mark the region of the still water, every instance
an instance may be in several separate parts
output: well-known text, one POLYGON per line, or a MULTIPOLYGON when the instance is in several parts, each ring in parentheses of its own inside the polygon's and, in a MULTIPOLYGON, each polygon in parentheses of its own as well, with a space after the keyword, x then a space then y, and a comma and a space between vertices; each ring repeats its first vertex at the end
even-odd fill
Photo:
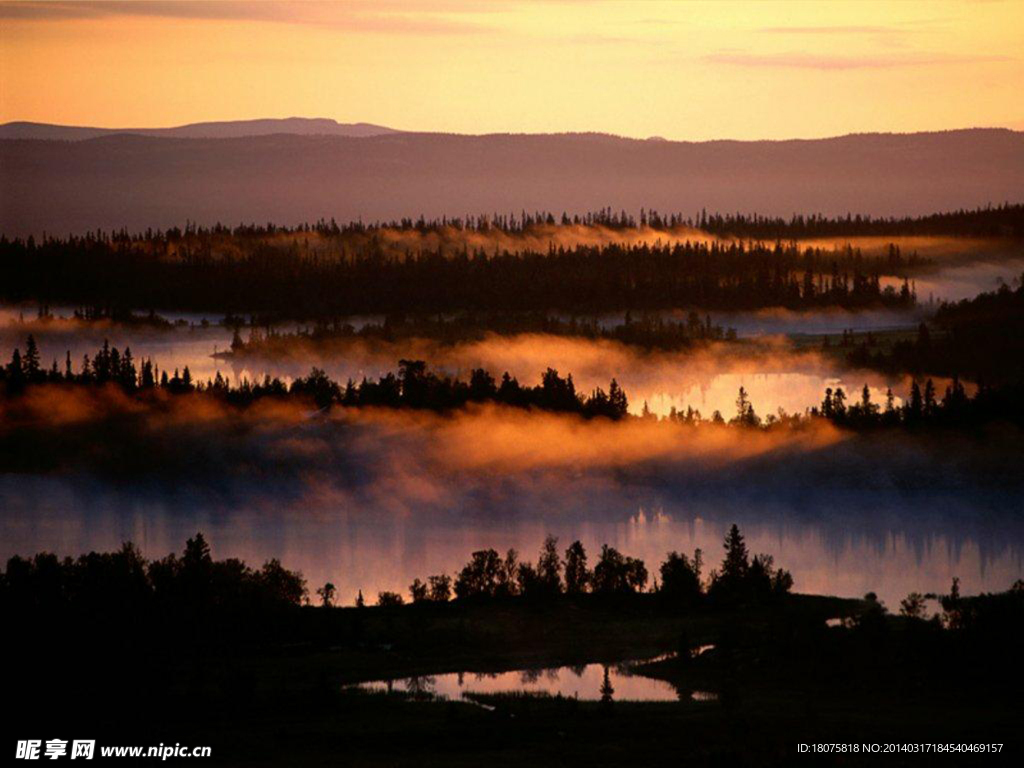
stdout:
POLYGON ((721 559, 723 537, 731 522, 739 523, 752 553, 772 553, 777 564, 792 571, 797 592, 859 597, 872 590, 893 610, 909 592, 947 592, 953 575, 959 577, 964 593, 1005 589, 1024 576, 1024 525, 1018 510, 1001 512, 965 502, 931 510, 890 499, 885 509, 881 499, 840 512, 819 505, 812 511, 774 499, 744 508, 724 502, 718 509, 609 511, 580 509, 538 513, 511 498, 500 507, 415 512, 364 508, 290 506, 272 498, 239 506, 205 497, 181 497, 174 501, 152 501, 133 493, 83 486, 75 490, 52 479, 0 478, 0 557, 46 550, 65 555, 116 548, 125 540, 135 541, 149 558, 181 550, 186 539, 200 529, 207 536, 216 557, 239 557, 254 565, 277 556, 285 566, 303 571, 311 590, 329 580, 338 587, 338 603, 352 605, 359 590, 371 604, 384 589, 407 595, 411 580, 445 572, 454 575, 475 549, 517 549, 523 559, 535 560, 545 534, 558 536, 560 549, 579 538, 593 560, 604 542, 645 561, 653 577, 668 551, 703 549, 707 572, 721 559))
POLYGON ((526 669, 493 673, 464 672, 375 681, 361 684, 357 687, 371 691, 394 691, 435 696, 456 700, 468 695, 509 693, 544 694, 588 701, 598 701, 606 694, 617 701, 679 701, 680 693, 668 682, 633 674, 629 662, 608 666, 597 664, 541 669, 526 669))

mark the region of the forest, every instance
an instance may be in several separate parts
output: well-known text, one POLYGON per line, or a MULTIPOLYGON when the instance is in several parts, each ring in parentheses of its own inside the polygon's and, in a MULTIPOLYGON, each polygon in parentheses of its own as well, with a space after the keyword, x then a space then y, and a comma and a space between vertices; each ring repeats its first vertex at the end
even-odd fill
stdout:
POLYGON ((891 371, 905 371, 915 375, 960 376, 976 381, 997 384, 1024 381, 1024 274, 1015 289, 1004 283, 997 291, 983 293, 973 298, 940 305, 930 323, 920 325, 914 339, 897 341, 887 350, 875 348, 865 339, 847 354, 848 365, 859 367, 868 367, 891 371))
POLYGON ((815 215, 807 216, 795 214, 789 219, 766 217, 757 215, 727 214, 701 215, 694 226, 718 234, 726 234, 749 239, 782 240, 839 236, 846 237, 903 235, 981 237, 1024 237, 1024 205, 1006 203, 975 210, 961 210, 918 217, 870 217, 849 215, 837 219, 815 215))
POLYGON ((269 314, 279 317, 320 318, 366 313, 539 312, 593 313, 698 307, 711 310, 913 307, 917 297, 907 278, 899 288, 881 285, 881 275, 905 278, 928 261, 893 244, 886 253, 868 256, 855 247, 802 246, 797 238, 826 231, 845 237, 906 228, 913 233, 963 226, 965 232, 998 230, 998 238, 1016 238, 1021 214, 1020 205, 951 215, 950 224, 932 225, 925 219, 883 223, 870 219, 795 219, 785 226, 765 223, 767 237, 756 231, 766 219, 700 215, 697 225, 724 229, 722 234, 684 227, 681 218, 642 213, 639 226, 629 215, 605 212, 559 221, 551 214, 412 221, 370 225, 323 222, 291 228, 272 225, 176 229, 135 234, 100 231, 83 236, 0 239, 0 298, 8 301, 97 305, 110 312, 154 309, 269 314))
POLYGON ((332 344, 361 340, 388 342, 413 339, 429 339, 448 344, 484 339, 489 335, 543 334, 582 339, 612 341, 644 349, 673 350, 683 349, 714 341, 736 340, 736 331, 713 323, 709 316, 690 311, 684 322, 646 313, 636 317, 627 312, 622 323, 604 324, 595 319, 573 317, 566 319, 542 313, 472 313, 449 318, 441 316, 386 316, 382 322, 365 322, 357 328, 349 321, 341 318, 321 319, 309 327, 301 327, 292 331, 282 331, 269 324, 261 326, 256 318, 226 317, 224 323, 234 328, 230 351, 217 353, 222 358, 244 358, 251 355, 269 356, 286 355, 304 348, 321 349, 332 344), (242 337, 241 330, 247 324, 249 328, 247 338, 242 337))

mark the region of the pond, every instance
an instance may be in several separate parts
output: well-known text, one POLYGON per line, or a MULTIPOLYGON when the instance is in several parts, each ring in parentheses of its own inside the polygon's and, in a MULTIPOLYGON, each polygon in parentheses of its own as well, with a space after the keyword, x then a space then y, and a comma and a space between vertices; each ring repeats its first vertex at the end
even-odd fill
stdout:
POLYGON ((544 694, 578 699, 582 701, 594 701, 610 698, 617 701, 679 701, 680 695, 676 688, 667 682, 630 673, 633 664, 627 662, 613 665, 590 664, 541 669, 523 669, 494 673, 464 672, 366 682, 355 687, 372 691, 395 691, 436 696, 455 700, 475 694, 544 694))

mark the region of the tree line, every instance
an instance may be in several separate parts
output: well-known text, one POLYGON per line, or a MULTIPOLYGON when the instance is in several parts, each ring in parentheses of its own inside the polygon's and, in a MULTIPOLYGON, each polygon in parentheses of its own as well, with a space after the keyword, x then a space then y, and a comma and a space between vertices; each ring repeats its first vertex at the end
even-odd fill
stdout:
POLYGON ((997 385, 979 384, 973 397, 955 376, 940 396, 933 380, 912 381, 907 398, 898 406, 892 388, 887 389, 884 403, 876 403, 866 383, 855 401, 841 388, 827 388, 822 402, 803 413, 758 414, 744 387, 739 387, 735 412, 728 419, 716 409, 708 418, 690 406, 684 412, 673 407, 665 417, 657 417, 644 405, 638 417, 629 413, 629 397, 613 377, 607 391, 598 386, 588 395, 578 391, 571 373, 564 377, 550 367, 542 374, 538 386, 523 385, 506 371, 498 381, 486 369, 473 369, 468 381, 432 372, 424 360, 399 360, 398 372, 339 384, 318 367, 288 384, 277 377, 254 381, 244 378, 234 385, 220 374, 204 382, 194 380, 188 367, 169 375, 148 358, 137 364, 128 347, 122 352, 107 343, 92 357, 85 355, 77 371, 68 352, 63 369, 54 361, 48 369, 41 364, 38 346, 30 334, 24 355, 16 348, 8 364, 0 367, 0 397, 17 398, 29 387, 44 384, 80 386, 114 385, 138 397, 157 390, 174 395, 196 394, 215 397, 240 408, 267 397, 299 399, 324 410, 333 407, 380 407, 448 411, 476 403, 491 403, 511 407, 574 414, 587 418, 662 420, 686 425, 723 424, 746 428, 796 427, 815 419, 825 419, 846 429, 865 430, 881 428, 966 427, 1002 420, 1024 426, 1024 386, 1019 382, 997 385))
POLYGON ((144 558, 134 544, 126 541, 118 551, 105 553, 92 552, 73 558, 43 552, 27 558, 16 555, 10 558, 0 576, 0 610, 6 617, 18 613, 46 613, 68 608, 91 615, 97 623, 110 614, 154 614, 217 618, 218 622, 229 622, 233 617, 271 612, 302 604, 307 595, 306 583, 301 573, 288 570, 276 559, 267 560, 260 569, 254 569, 237 559, 213 560, 210 548, 201 532, 188 540, 180 556, 174 553, 152 562, 144 558))
MULTIPOLYGON (((549 535, 545 538, 535 564, 521 559, 514 547, 501 556, 495 549, 477 550, 453 579, 445 573, 431 576, 424 582, 418 578, 408 587, 412 602, 446 602, 450 599, 487 600, 520 597, 526 599, 550 599, 563 595, 573 597, 588 594, 603 598, 649 592, 675 605, 693 607, 706 602, 720 605, 762 600, 789 593, 794 582, 787 571, 775 568, 772 556, 761 554, 751 558, 738 526, 733 524, 724 541, 725 556, 719 568, 712 570, 705 581, 702 574, 703 552, 698 548, 691 557, 674 551, 669 552, 648 590, 650 575, 644 561, 623 554, 607 544, 603 545, 593 567, 589 567, 586 549, 580 541, 575 541, 561 554, 557 538, 549 535)), ((378 604, 388 605, 403 604, 404 598, 396 593, 385 592, 378 595, 378 604)))
MULTIPOLYGON (((223 237, 245 240, 261 240, 271 237, 306 235, 341 238, 357 235, 370 235, 384 231, 434 233, 446 230, 481 234, 495 231, 515 235, 533 234, 555 226, 598 227, 615 230, 630 230, 640 227, 666 231, 685 227, 736 237, 768 240, 828 236, 862 236, 904 234, 927 235, 1024 236, 1024 204, 1006 203, 912 217, 880 217, 851 213, 831 217, 820 214, 794 214, 788 219, 757 214, 710 212, 704 209, 693 215, 642 208, 637 215, 608 207, 580 214, 528 211, 428 218, 423 216, 365 222, 360 219, 339 224, 333 217, 291 226, 272 223, 243 223, 233 226, 220 223, 205 227, 189 220, 184 226, 131 232, 125 228, 109 231, 98 229, 80 236, 82 240, 108 243, 170 245, 191 239, 223 237)), ((79 237, 70 235, 68 242, 75 242, 79 237)))
POLYGON ((888 351, 875 348, 870 338, 865 338, 848 353, 847 360, 850 365, 890 371, 907 371, 917 375, 962 376, 978 381, 1000 384, 1024 382, 1024 274, 1017 281, 1016 289, 1004 283, 997 291, 983 293, 974 298, 940 305, 930 324, 921 323, 915 338, 895 342, 888 351))
MULTIPOLYGON (((149 562, 130 541, 116 551, 61 558, 51 553, 41 553, 29 558, 13 555, 0 573, 0 605, 4 611, 51 610, 66 605, 103 614, 110 611, 212 614, 229 615, 277 610, 310 602, 303 574, 286 569, 274 558, 257 570, 236 559, 214 560, 205 537, 199 532, 187 541, 183 552, 149 562)), ((592 568, 582 542, 575 541, 561 554, 556 537, 546 536, 535 565, 521 559, 514 548, 501 556, 493 549, 476 551, 454 578, 444 574, 413 580, 409 593, 412 603, 519 598, 536 600, 587 595, 606 597, 652 593, 674 605, 693 608, 704 603, 725 605, 764 600, 789 593, 794 580, 786 570, 775 568, 771 555, 750 556, 741 531, 734 523, 725 537, 723 563, 704 578, 702 552, 698 548, 691 557, 673 551, 668 554, 649 588, 649 574, 643 561, 604 544, 592 568)), ((329 582, 315 592, 321 605, 333 606, 337 589, 329 582)), ((405 604, 402 595, 383 591, 376 602, 383 606, 405 604)), ((364 606, 360 593, 357 607, 364 606)))
POLYGON ((368 322, 356 328, 347 318, 320 318, 310 326, 288 331, 279 331, 270 323, 262 324, 255 318, 227 317, 224 322, 234 328, 229 352, 217 353, 219 357, 255 355, 270 357, 287 353, 305 345, 316 346, 359 339, 370 339, 388 342, 416 338, 427 338, 447 344, 482 339, 491 334, 512 335, 531 333, 595 340, 605 340, 648 349, 676 350, 711 341, 736 340, 736 331, 713 323, 709 315, 702 317, 692 310, 683 321, 646 313, 636 317, 627 312, 622 323, 606 325, 594 319, 572 317, 564 319, 544 313, 470 313, 452 317, 392 315, 379 322, 368 322), (243 339, 242 329, 247 326, 249 330, 243 339))
POLYGON ((614 377, 606 391, 599 386, 588 395, 578 392, 571 374, 563 377, 551 367, 542 374, 539 386, 526 386, 506 372, 498 382, 484 369, 473 369, 468 381, 433 373, 422 360, 400 360, 397 374, 390 371, 378 378, 340 384, 318 368, 288 384, 276 377, 254 382, 246 379, 234 386, 218 372, 214 378, 203 382, 194 380, 188 366, 169 374, 148 358, 137 364, 129 347, 122 352, 106 343, 94 356, 85 355, 77 371, 68 352, 62 369, 55 359, 49 369, 41 365, 38 347, 32 335, 28 337, 25 354, 15 348, 8 364, 0 368, 0 394, 16 398, 30 386, 49 383, 81 386, 116 385, 129 394, 141 395, 158 390, 177 395, 202 394, 218 397, 233 405, 244 406, 266 397, 304 399, 322 410, 331 406, 412 408, 442 411, 463 407, 470 403, 491 402, 508 406, 578 414, 584 417, 624 418, 628 413, 628 399, 614 377))
POLYGON ((1024 238, 1024 204, 1005 204, 938 213, 917 217, 876 217, 848 214, 844 217, 831 217, 795 214, 789 219, 756 215, 732 214, 701 215, 696 222, 696 226, 713 233, 756 239, 801 239, 805 238, 910 235, 994 237, 1024 238))
POLYGON ((801 247, 797 242, 695 241, 563 245, 552 234, 548 250, 494 250, 466 244, 399 250, 374 233, 354 245, 339 237, 308 234, 252 237, 206 230, 180 240, 96 236, 15 240, 0 237, 0 298, 13 302, 86 303, 117 310, 160 307, 167 309, 312 317, 369 314, 480 312, 566 312, 579 314, 697 307, 707 310, 740 310, 779 306, 793 309, 913 306, 917 297, 908 281, 899 289, 879 284, 881 274, 906 276, 921 260, 895 251, 876 257, 865 257, 859 250, 801 247))

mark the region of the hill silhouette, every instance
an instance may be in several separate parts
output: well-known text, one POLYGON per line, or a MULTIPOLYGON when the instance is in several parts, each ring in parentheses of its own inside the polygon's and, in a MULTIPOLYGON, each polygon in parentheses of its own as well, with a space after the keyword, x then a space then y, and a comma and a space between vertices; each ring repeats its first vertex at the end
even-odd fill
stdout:
POLYGON ((598 134, 520 135, 498 134, 478 136, 419 133, 395 133, 365 137, 276 134, 235 138, 178 138, 117 134, 75 141, 0 139, 0 230, 9 235, 79 232, 101 228, 167 228, 188 220, 202 224, 272 221, 285 224, 324 218, 375 220, 421 214, 431 217, 526 210, 587 211, 608 206, 636 211, 643 207, 694 214, 701 210, 744 211, 787 217, 795 212, 899 216, 1020 201, 1024 187, 1024 133, 1000 129, 976 129, 935 133, 853 135, 830 139, 769 142, 712 141, 700 143, 634 140, 598 134))
POLYGON ((79 141, 117 134, 132 134, 170 138, 234 138, 269 135, 281 133, 299 135, 327 135, 361 137, 395 133, 394 129, 367 123, 339 123, 331 119, 290 117, 281 119, 260 119, 229 121, 200 122, 165 128, 107 128, 61 125, 21 121, 11 122, 0 125, 0 139, 32 139, 54 141, 79 141))

